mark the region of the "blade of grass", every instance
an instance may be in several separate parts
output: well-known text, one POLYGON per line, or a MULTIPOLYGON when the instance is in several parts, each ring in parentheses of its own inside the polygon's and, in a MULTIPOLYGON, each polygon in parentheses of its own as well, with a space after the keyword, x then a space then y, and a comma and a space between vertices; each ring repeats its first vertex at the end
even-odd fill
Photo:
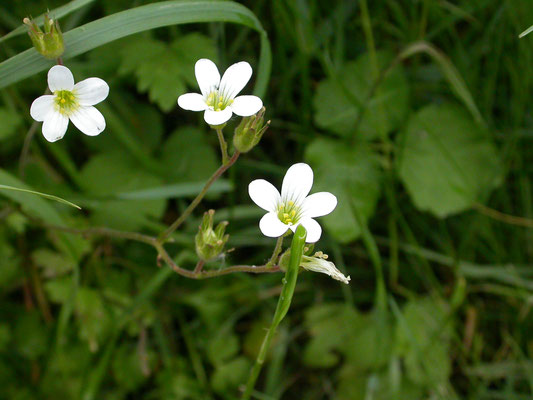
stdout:
MULTIPOLYGON (((228 1, 169 1, 150 4, 116 13, 89 23, 65 33, 64 37, 66 48, 63 59, 69 59, 110 42, 136 33, 160 27, 183 24, 219 21, 240 24, 251 28, 260 34, 261 50, 255 92, 260 98, 265 93, 269 78, 271 66, 271 55, 270 46, 267 35, 256 16, 247 8, 239 4, 228 1)), ((49 68, 53 63, 43 58, 35 49, 31 48, 5 61, 0 64, 0 89, 49 68)))
POLYGON ((445 77, 450 84, 452 89, 460 100, 463 102, 477 123, 478 123, 485 127, 486 124, 475 102, 471 93, 468 89, 465 82, 456 68, 446 55, 431 44, 424 41, 418 41, 407 46, 399 55, 400 60, 404 60, 418 53, 425 53, 431 57, 440 67, 445 77))
MULTIPOLYGON (((74 0, 70 2, 47 13, 50 17, 54 19, 58 19, 71 13, 79 9, 84 6, 93 2, 95 0, 74 0)), ((27 27, 23 24, 0 38, 0 43, 11 38, 15 37, 27 32, 27 27)), ((44 24, 44 13, 32 20, 40 27, 44 24)))
POLYGON ((53 195, 47 194, 44 193, 31 190, 19 188, 11 186, 0 184, 0 189, 17 191, 28 193, 36 195, 52 200, 56 201, 60 203, 65 204, 78 209, 81 210, 81 209, 82 208, 77 205, 59 197, 53 195))

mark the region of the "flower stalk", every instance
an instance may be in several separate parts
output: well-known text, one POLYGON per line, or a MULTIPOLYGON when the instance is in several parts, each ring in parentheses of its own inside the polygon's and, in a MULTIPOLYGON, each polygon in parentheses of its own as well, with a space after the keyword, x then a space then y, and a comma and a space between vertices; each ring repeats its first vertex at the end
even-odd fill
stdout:
POLYGON ((263 365, 272 340, 275 334, 276 330, 280 323, 286 315, 290 307, 296 284, 300 262, 303 254, 307 233, 305 228, 301 225, 299 225, 293 237, 291 245, 291 252, 289 264, 283 280, 283 285, 273 319, 262 343, 260 350, 250 374, 242 396, 242 400, 249 400, 263 365))

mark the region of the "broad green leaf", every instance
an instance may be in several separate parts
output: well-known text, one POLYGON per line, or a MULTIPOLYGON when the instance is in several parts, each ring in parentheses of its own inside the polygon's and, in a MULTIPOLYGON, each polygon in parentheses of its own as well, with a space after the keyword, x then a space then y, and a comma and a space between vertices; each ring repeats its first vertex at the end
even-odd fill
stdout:
POLYGON ((220 365, 236 356, 239 351, 239 338, 234 334, 224 331, 217 334, 209 338, 207 349, 207 354, 210 361, 214 366, 220 365))
POLYGON ((17 132, 17 128, 19 128, 22 123, 22 118, 18 113, 11 111, 5 108, 0 108, 0 122, 1 120, 0 129, 0 141, 7 139, 17 132))
POLYGON ((353 365, 347 363, 339 370, 338 377, 339 381, 336 393, 336 399, 341 400, 390 400, 394 399, 409 400, 419 400, 426 399, 423 395, 424 391, 422 387, 416 385, 406 379, 402 379, 397 382, 393 380, 389 371, 367 372, 363 372, 353 365))
POLYGON ((131 344, 123 344, 118 348, 113 357, 112 364, 112 368, 113 376, 119 387, 126 391, 131 391, 138 390, 141 385, 148 379, 149 375, 147 375, 145 370, 151 371, 154 366, 154 353, 147 349, 144 354, 138 351, 136 347, 131 344))
MULTIPOLYGON (((205 131, 197 128, 189 127, 185 127, 174 131, 164 144, 161 156, 161 162, 165 169, 167 179, 172 181, 181 182, 198 182, 207 180, 215 171, 219 165, 216 153, 213 147, 207 144, 205 131)), ((210 131, 208 134, 216 135, 215 131, 210 131)))
POLYGON ((353 213, 352 202, 356 205, 361 217, 366 221, 373 215, 376 203, 380 194, 381 172, 378 160, 369 148, 362 143, 358 143, 352 146, 337 141, 326 139, 316 139, 308 145, 304 158, 309 162, 315 173, 313 192, 327 191, 336 195, 338 199, 337 208, 329 215, 319 219, 336 239, 344 243, 354 240, 361 234, 361 229, 353 213))
POLYGON ((413 300, 406 304, 398 321, 396 329, 396 353, 404 358, 407 374, 413 382, 431 388, 439 384, 446 382, 451 372, 451 361, 449 355, 449 346, 452 333, 452 327, 450 321, 447 317, 443 304, 428 298, 413 300))
POLYGON ((186 91, 186 83, 190 86, 196 85, 196 80, 194 76, 194 63, 201 58, 216 59, 216 47, 211 39, 201 34, 193 33, 181 37, 168 45, 163 42, 154 39, 142 38, 130 42, 121 52, 123 60, 121 68, 121 73, 134 73, 137 78, 139 91, 148 93, 151 101, 157 103, 162 110, 167 112, 176 106, 177 97, 186 91))
POLYGON ((355 309, 342 304, 333 303, 331 304, 323 304, 315 306, 307 310, 305 317, 305 324, 311 338, 304 350, 303 356, 303 360, 306 365, 313 367, 327 368, 335 366, 339 362, 340 358, 339 353, 344 353, 350 345, 350 340, 355 333, 362 330, 364 320, 362 316, 357 313, 355 309))
POLYGON ((32 258, 36 265, 43 268, 43 276, 46 278, 51 278, 63 275, 69 272, 73 269, 73 262, 62 254, 51 250, 47 248, 40 248, 32 252, 32 258))
POLYGON ((113 319, 107 308, 104 304, 102 297, 99 292, 95 289, 84 287, 78 290, 76 298, 75 311, 79 337, 83 340, 88 342, 89 347, 91 351, 95 352, 104 341, 111 328, 113 319))
POLYGON ((17 350, 24 356, 32 360, 33 360, 45 353, 47 349, 48 333, 45 325, 44 324, 38 311, 34 310, 33 311, 27 310, 19 315, 17 319, 13 334, 13 338, 15 339, 17 350))
POLYGON ((83 167, 81 174, 84 190, 89 194, 109 199, 94 206, 91 218, 95 225, 101 225, 126 230, 135 230, 145 225, 148 217, 159 218, 164 211, 165 203, 164 199, 114 200, 113 196, 117 193, 149 188, 161 185, 162 181, 157 177, 145 171, 139 169, 128 155, 123 153, 114 152, 101 154, 94 157, 83 167))
POLYGON ((400 136, 398 142, 399 154, 397 166, 399 174, 416 206, 421 210, 428 211, 442 218, 469 209, 474 203, 484 201, 491 190, 498 186, 502 179, 502 166, 497 152, 486 130, 476 124, 464 110, 451 104, 427 106, 412 116, 403 135, 400 136))
MULTIPOLYGON (((215 370, 211 378, 211 384, 216 392, 220 394, 224 394, 227 396, 233 392, 237 393, 238 386, 245 382, 251 367, 251 361, 245 357, 241 356, 225 364, 218 366, 215 370)), ((224 397, 227 398, 235 398, 233 397, 224 397)))
MULTIPOLYGON (((112 41, 140 32, 160 27, 183 24, 220 21, 228 23, 236 23, 253 29, 260 34, 261 48, 255 94, 262 97, 266 91, 271 67, 271 55, 270 46, 267 35, 256 16, 247 8, 237 3, 229 1, 215 1, 175 0, 145 5, 113 14, 89 23, 65 33, 64 37, 66 49, 63 59, 67 60, 112 41)), ((0 89, 51 67, 54 63, 43 58, 34 48, 28 50, 0 63, 0 89)))
MULTIPOLYGON (((369 55, 365 53, 355 61, 348 62, 339 72, 337 76, 327 78, 319 83, 313 102, 315 110, 315 122, 320 127, 331 131, 343 137, 351 137, 357 134, 368 139, 379 137, 380 133, 386 134, 398 128, 406 116, 408 107, 408 84, 401 66, 397 65, 387 73, 375 91, 368 100, 374 86, 373 71, 369 55), (360 112, 364 113, 358 127, 356 125, 360 112)), ((377 55, 380 70, 386 69, 393 60, 393 56, 380 51, 377 55)))

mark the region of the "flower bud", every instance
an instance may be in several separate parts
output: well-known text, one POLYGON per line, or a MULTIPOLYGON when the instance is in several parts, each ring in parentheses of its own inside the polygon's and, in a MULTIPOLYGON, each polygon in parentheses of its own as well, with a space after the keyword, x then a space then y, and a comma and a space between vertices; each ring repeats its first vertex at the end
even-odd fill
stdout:
POLYGON ((202 223, 199 227, 199 231, 195 238, 196 251, 199 258, 205 261, 208 261, 217 258, 223 251, 225 245, 229 238, 228 234, 225 235, 225 229, 228 224, 227 220, 222 222, 213 230, 213 217, 215 212, 214 210, 210 210, 204 214, 202 223))
POLYGON ((239 152, 244 153, 249 151, 258 144, 261 138, 270 125, 270 121, 264 122, 265 107, 261 107, 263 108, 256 114, 248 117, 244 117, 235 130, 233 141, 235 147, 239 152))
POLYGON ((28 18, 24 18, 23 22, 28 28, 28 33, 35 49, 46 58, 51 59, 55 59, 61 57, 65 49, 63 37, 59 25, 58 21, 50 18, 45 13, 43 29, 42 31, 37 24, 32 20, 28 18))

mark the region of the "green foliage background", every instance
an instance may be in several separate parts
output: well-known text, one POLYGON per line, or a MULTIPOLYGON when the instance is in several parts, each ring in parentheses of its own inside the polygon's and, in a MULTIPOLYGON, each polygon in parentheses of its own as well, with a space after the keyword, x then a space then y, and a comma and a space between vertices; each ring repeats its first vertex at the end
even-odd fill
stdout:
MULTIPOLYGON (((279 185, 287 166, 306 160, 315 170, 314 191, 327 190, 336 194, 340 204, 332 215, 320 219, 325 231, 319 246, 353 281, 346 287, 321 274, 301 274, 290 311, 279 330, 255 394, 257 399, 488 399, 522 400, 533 396, 533 330, 530 305, 533 293, 532 116, 533 36, 518 37, 533 21, 530 0, 384 1, 362 1, 260 0, 240 2, 253 12, 267 32, 272 49, 272 71, 264 101, 271 127, 257 148, 247 154, 214 186, 205 202, 173 237, 169 250, 181 266, 195 268, 194 237, 203 211, 215 207, 218 219, 229 219, 230 253, 205 268, 265 263, 275 242, 259 234, 258 221, 263 213, 248 198, 247 183, 261 177, 279 185)), ((177 95, 197 88, 192 68, 199 57, 212 58, 222 69, 239 60, 249 61, 257 72, 260 40, 256 32, 239 24, 209 23, 168 26, 125 37, 65 61, 78 80, 95 75, 106 80, 111 88, 110 97, 98 107, 106 117, 107 128, 98 138, 85 137, 71 125, 64 139, 51 145, 37 132, 22 165, 19 159, 31 121, 28 105, 46 89, 45 71, 0 89, 0 184, 57 195, 84 207, 82 211, 26 193, 0 190, 0 399, 235 399, 247 376, 275 307, 281 284, 279 274, 252 275, 236 274, 203 281, 188 280, 157 264, 155 250, 141 243, 59 232, 42 224, 79 227, 100 226, 158 234, 182 212, 220 162, 216 137, 198 114, 183 111, 176 106, 177 95)), ((60 21, 63 31, 148 2, 127 0, 78 2, 60 21)), ((65 5, 60 1, 27 0, 0 5, 0 34, 19 28, 22 18, 65 5)), ((3 61, 31 47, 26 34, 0 41, 0 55, 3 61)))

